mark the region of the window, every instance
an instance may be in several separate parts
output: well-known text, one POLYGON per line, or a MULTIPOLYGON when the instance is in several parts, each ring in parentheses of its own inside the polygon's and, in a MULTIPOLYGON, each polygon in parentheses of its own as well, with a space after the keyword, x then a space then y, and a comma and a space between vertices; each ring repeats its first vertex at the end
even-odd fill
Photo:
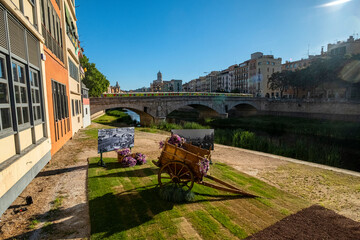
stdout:
POLYGON ((33 110, 33 112, 34 122, 43 120, 42 119, 42 110, 40 100, 39 78, 38 72, 32 69, 30 69, 30 73, 29 75, 30 79, 31 95, 33 110))
POLYGON ((54 113, 55 121, 58 121, 69 117, 68 109, 68 105, 66 87, 65 85, 52 80, 53 99, 54 109, 54 113))
POLYGON ((24 5, 23 0, 19 0, 20 10, 23 14, 24 12, 24 5))
POLYGON ((265 63, 268 65, 271 63, 268 61, 265 63))
POLYGON ((26 124, 30 122, 29 115, 29 107, 26 82, 25 69, 24 65, 21 64, 14 61, 12 63, 13 78, 14 82, 15 96, 15 104, 16 108, 18 125, 22 125, 26 124))
POLYGON ((72 99, 72 116, 75 116, 74 101, 74 99, 72 99))
POLYGON ((68 58, 69 62, 69 69, 70 75, 74 80, 79 81, 79 76, 78 69, 74 62, 70 60, 72 59, 68 58))
POLYGON ((75 112, 77 116, 79 113, 79 105, 78 100, 75 100, 75 112))
POLYGON ((60 137, 59 131, 61 131, 61 136, 63 136, 63 131, 65 128, 65 133, 70 130, 69 125, 66 129, 66 125, 67 124, 62 121, 64 119, 68 119, 69 115, 67 91, 66 90, 66 86, 56 81, 52 80, 52 90, 53 102, 55 130, 55 141, 56 141, 61 138, 60 137), (63 126, 64 123, 64 128, 63 126))
POLYGON ((258 65, 261 65, 261 62, 258 62, 258 65))
POLYGON ((8 88, 8 82, 6 74, 6 67, 5 56, 1 55, 0 56, 0 131, 2 131, 6 129, 11 129, 12 125, 10 109, 9 95, 8 88))
POLYGON ((71 15, 64 2, 65 16, 66 30, 67 34, 71 41, 74 46, 74 47, 78 47, 78 37, 76 33, 76 29, 73 21, 72 20, 71 15))

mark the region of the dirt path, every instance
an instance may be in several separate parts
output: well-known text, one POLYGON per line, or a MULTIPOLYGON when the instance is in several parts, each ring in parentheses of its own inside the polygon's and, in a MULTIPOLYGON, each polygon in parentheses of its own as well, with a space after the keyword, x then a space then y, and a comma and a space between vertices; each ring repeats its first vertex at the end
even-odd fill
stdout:
MULTIPOLYGON (((57 153, 53 157, 51 161, 30 184, 13 204, 12 207, 22 204, 26 201, 22 198, 29 195, 33 197, 35 203, 28 207, 28 211, 22 213, 14 214, 14 208, 9 209, 1 216, 0 229, 0 239, 87 239, 90 235, 90 229, 87 197, 86 193, 87 157, 97 156, 97 141, 89 138, 82 130, 57 153)), ((246 150, 220 145, 216 145, 212 155, 213 161, 225 163, 243 172, 261 179, 288 192, 308 200, 315 204, 319 204, 356 221, 360 221, 360 177, 353 176, 343 173, 338 173, 324 169, 285 161, 280 157, 261 154, 246 150)), ((158 134, 136 131, 135 144, 133 151, 139 151, 145 153, 149 160, 157 159, 160 153, 158 143, 165 138, 164 134, 158 134)), ((105 153, 103 157, 116 157, 115 152, 105 153)), ((101 127, 97 123, 92 127, 101 127)))
POLYGON ((68 141, 62 149, 52 157, 52 159, 15 201, 11 207, 1 216, 0 229, 0 239, 72 239, 81 239, 88 238, 90 234, 90 229, 86 190, 87 167, 88 167, 87 157, 96 155, 96 149, 90 148, 93 144, 91 140, 86 140, 86 136, 82 131, 74 136, 73 140, 68 141), (26 208, 29 209, 22 213, 13 214, 17 205, 21 205, 25 203, 25 196, 32 196, 34 203, 26 208))

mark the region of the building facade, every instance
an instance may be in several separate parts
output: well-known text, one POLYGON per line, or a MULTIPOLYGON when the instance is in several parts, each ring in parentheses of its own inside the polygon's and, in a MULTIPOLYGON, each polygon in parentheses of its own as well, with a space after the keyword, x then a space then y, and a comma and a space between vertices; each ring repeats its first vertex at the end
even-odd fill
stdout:
POLYGON ((39 1, 40 6, 41 26, 42 34, 45 39, 44 49, 45 61, 45 72, 47 99, 50 107, 48 112, 50 128, 50 134, 52 147, 51 150, 52 155, 56 153, 72 136, 72 128, 70 112, 69 113, 70 105, 69 91, 70 87, 68 77, 68 70, 66 66, 65 58, 66 54, 65 40, 63 23, 64 17, 62 14, 60 3, 55 2, 48 0, 39 1))
POLYGON ((236 68, 235 69, 235 74, 234 72, 235 78, 235 84, 234 88, 239 90, 240 93, 249 93, 249 61, 246 61, 242 63, 236 68))
MULTIPOLYGON (((79 58, 81 54, 80 42, 78 38, 74 1, 50 0, 19 0, 15 1, 5 0, 0 0, 0 152, 0 214, 2 214, 6 209, 60 148, 83 126, 83 120, 89 111, 86 93, 87 89, 82 87, 80 78, 81 70, 79 58), (82 98, 82 90, 85 97, 82 98)), ((91 122, 87 120, 86 125, 91 122)))
POLYGON ((66 27, 65 36, 66 47, 65 52, 65 59, 66 65, 68 69, 69 89, 70 98, 71 106, 71 110, 72 136, 81 129, 83 124, 82 112, 81 89, 81 83, 79 74, 80 62, 79 58, 80 50, 80 44, 79 40, 77 27, 76 22, 77 20, 75 12, 75 1, 63 1, 64 6, 63 8, 64 16, 65 16, 63 20, 66 27))
POLYGON ((154 82, 150 84, 150 91, 155 92, 181 92, 182 90, 182 80, 177 80, 173 79, 169 81, 163 81, 162 74, 160 71, 157 74, 157 79, 153 81, 154 82))
POLYGON ((45 90, 47 86, 46 77, 44 73, 45 65, 41 58, 44 54, 43 44, 45 40, 41 33, 40 16, 36 11, 40 6, 38 1, 6 1, 0 0, 0 7, 0 151, 0 215, 2 214, 51 158, 51 148, 49 123, 47 114, 49 108, 47 104, 47 95, 45 90))
POLYGON ((272 55, 264 55, 260 52, 255 53, 251 54, 251 59, 247 62, 249 62, 249 93, 251 93, 257 97, 280 97, 280 92, 269 89, 268 81, 272 74, 276 72, 280 72, 282 67, 281 63, 282 59, 280 58, 276 58, 272 55))
POLYGON ((334 44, 330 44, 330 42, 327 47, 327 55, 331 56, 340 55, 350 54, 353 55, 360 54, 360 38, 356 39, 352 36, 351 36, 346 40, 348 41, 338 41, 338 42, 334 44))
POLYGON ((117 81, 115 86, 109 86, 108 89, 107 93, 122 93, 120 86, 118 82, 117 81))

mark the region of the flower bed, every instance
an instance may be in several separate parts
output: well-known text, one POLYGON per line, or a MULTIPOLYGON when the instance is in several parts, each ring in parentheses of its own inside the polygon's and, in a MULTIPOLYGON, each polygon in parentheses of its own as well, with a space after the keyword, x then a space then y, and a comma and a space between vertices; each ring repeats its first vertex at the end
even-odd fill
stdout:
POLYGON ((116 150, 116 151, 118 154, 118 162, 124 167, 132 167, 136 165, 142 165, 147 163, 146 159, 146 155, 138 152, 139 153, 131 153, 131 149, 125 148, 127 149, 116 150))

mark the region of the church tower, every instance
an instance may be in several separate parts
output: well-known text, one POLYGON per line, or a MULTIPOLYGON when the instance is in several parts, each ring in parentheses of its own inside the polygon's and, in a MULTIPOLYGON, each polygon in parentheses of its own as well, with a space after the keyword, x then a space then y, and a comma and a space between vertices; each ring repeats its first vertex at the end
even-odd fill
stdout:
POLYGON ((162 82, 163 81, 162 78, 162 73, 159 71, 157 74, 157 80, 158 82, 162 82))

